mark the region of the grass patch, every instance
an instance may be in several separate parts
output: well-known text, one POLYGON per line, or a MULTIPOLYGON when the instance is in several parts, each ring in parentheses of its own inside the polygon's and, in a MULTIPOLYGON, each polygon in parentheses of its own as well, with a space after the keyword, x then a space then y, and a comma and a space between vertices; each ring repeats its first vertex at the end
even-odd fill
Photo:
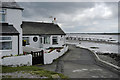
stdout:
POLYGON ((41 77, 45 76, 49 78, 52 78, 52 75, 58 74, 60 78, 68 78, 62 74, 50 71, 44 70, 40 71, 33 71, 29 72, 32 74, 36 74, 41 76, 41 77))
POLYGON ((7 75, 3 76, 2 77, 2 78, 6 77, 11 78, 13 76, 7 75))
POLYGON ((2 73, 9 73, 19 71, 30 71, 43 70, 42 68, 34 66, 27 66, 15 67, 8 67, 4 66, 3 68, 2 66, 2 73))
POLYGON ((56 75, 55 74, 59 75, 60 78, 67 78, 65 79, 69 78, 67 77, 62 74, 50 71, 45 70, 42 68, 35 66, 28 66, 14 67, 4 67, 6 66, 2 67, 2 73, 10 73, 18 71, 19 72, 20 71, 24 71, 24 72, 32 74, 42 76, 40 77, 45 77, 52 78, 52 75, 56 75))
MULTIPOLYGON (((59 80, 57 79, 47 78, 45 79, 33 78, 4 78, 1 80, 59 80)), ((65 80, 67 79, 63 79, 61 80, 65 80)))

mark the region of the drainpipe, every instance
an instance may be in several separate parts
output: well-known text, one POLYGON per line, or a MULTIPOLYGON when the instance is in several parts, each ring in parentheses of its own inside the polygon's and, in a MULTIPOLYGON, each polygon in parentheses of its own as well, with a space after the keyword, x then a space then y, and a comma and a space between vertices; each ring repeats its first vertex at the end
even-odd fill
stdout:
POLYGON ((18 56, 19 54, 19 41, 20 43, 19 38, 19 33, 18 36, 18 56))

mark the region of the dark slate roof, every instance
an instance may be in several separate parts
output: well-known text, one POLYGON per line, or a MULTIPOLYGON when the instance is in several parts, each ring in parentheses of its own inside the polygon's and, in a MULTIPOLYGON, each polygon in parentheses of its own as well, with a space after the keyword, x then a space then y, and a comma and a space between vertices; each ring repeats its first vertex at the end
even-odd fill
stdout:
POLYGON ((10 35, 8 34, 13 35, 18 35, 19 33, 14 27, 13 25, 9 25, 8 23, 0 23, 0 34, 6 35, 10 35))
POLYGON ((23 31, 23 35, 65 35, 65 34, 61 28, 56 24, 52 23, 48 23, 38 22, 29 22, 23 21, 22 27, 23 31))
POLYGON ((14 9, 18 9, 23 10, 23 8, 22 8, 15 2, 1 2, 1 0, 0 1, 0 8, 5 8, 14 9))

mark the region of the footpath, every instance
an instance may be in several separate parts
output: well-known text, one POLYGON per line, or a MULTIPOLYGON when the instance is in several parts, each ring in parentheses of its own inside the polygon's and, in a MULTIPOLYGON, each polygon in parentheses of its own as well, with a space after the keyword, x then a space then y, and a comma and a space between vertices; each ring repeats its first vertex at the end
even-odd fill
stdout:
POLYGON ((69 45, 69 51, 63 56, 57 60, 52 63, 53 64, 47 65, 43 65, 39 67, 42 67, 48 70, 58 72, 63 74, 69 77, 70 78, 112 78, 110 79, 115 78, 119 78, 118 74, 115 73, 109 70, 108 69, 101 66, 99 66, 97 65, 92 52, 86 49, 76 47, 75 45, 69 45))

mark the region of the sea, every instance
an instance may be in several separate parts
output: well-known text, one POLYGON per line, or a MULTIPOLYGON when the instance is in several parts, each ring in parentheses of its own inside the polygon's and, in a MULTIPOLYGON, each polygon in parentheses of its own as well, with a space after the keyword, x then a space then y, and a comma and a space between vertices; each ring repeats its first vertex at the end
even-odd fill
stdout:
POLYGON ((120 43, 120 39, 119 41, 120 37, 120 34, 118 33, 66 33, 66 37, 70 37, 83 38, 89 38, 100 39, 107 40, 111 40, 112 43, 117 43, 115 44, 110 44, 106 43, 94 42, 86 41, 72 40, 73 41, 67 40, 66 43, 70 44, 74 44, 78 46, 83 48, 87 48, 91 50, 96 52, 107 53, 113 53, 120 54, 120 44, 116 44, 119 43, 120 43), (93 48, 94 47, 96 48, 93 48))

